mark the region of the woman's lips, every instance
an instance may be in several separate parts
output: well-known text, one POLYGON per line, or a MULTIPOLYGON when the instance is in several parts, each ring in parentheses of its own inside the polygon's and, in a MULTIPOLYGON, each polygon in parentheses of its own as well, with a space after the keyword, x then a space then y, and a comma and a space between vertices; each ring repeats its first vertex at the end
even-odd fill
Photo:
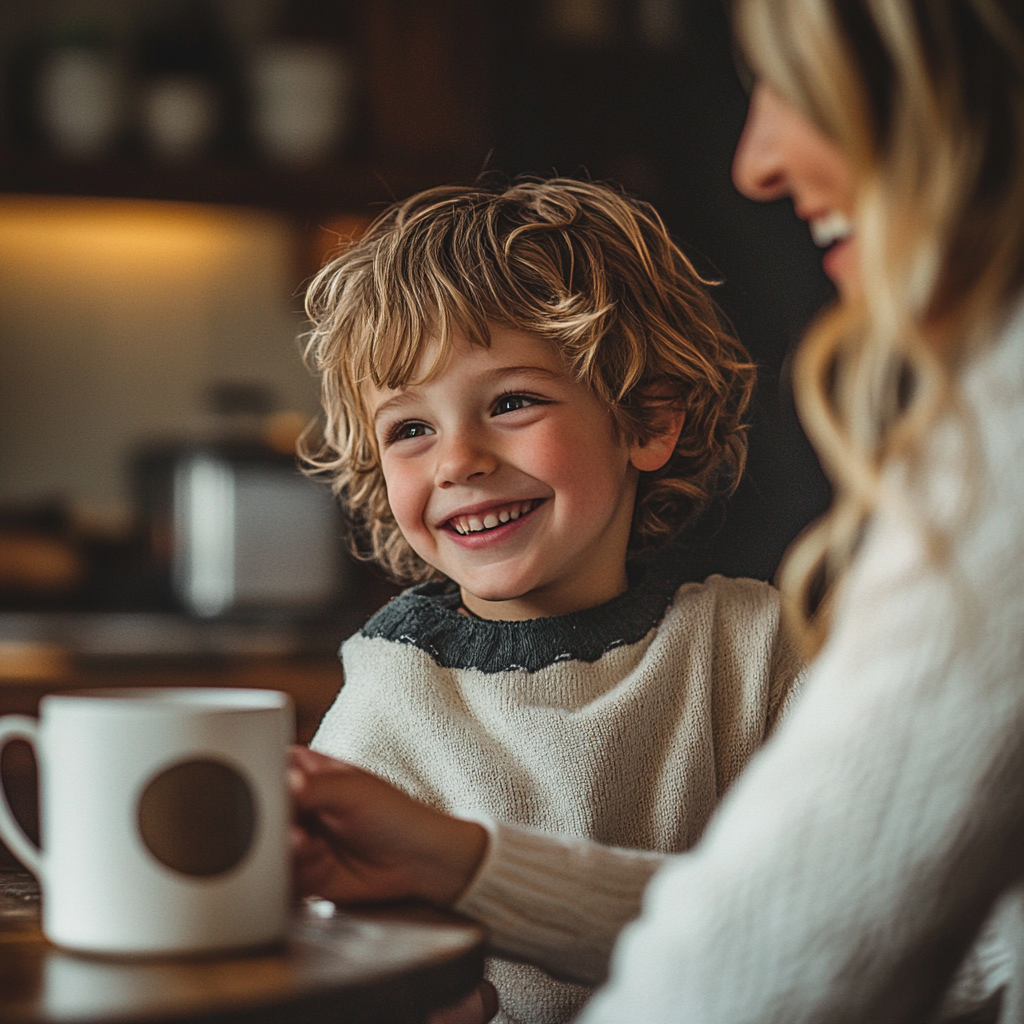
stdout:
POLYGON ((822 262, 823 269, 828 277, 838 286, 844 281, 847 275, 851 256, 851 239, 847 238, 836 242, 825 252, 822 262))

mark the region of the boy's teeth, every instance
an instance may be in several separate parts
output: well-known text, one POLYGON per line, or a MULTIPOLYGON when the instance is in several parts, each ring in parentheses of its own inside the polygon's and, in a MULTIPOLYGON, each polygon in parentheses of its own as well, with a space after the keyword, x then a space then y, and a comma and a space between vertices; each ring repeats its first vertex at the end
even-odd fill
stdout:
POLYGON ((492 529, 500 525, 516 519, 532 510, 534 506, 534 501, 526 501, 504 508, 497 512, 489 512, 481 519, 475 516, 460 516, 452 519, 451 524, 454 530, 461 535, 492 529))
POLYGON ((833 212, 825 216, 810 221, 809 225, 813 241, 818 247, 825 248, 847 237, 852 233, 853 225, 848 218, 837 212, 833 212))

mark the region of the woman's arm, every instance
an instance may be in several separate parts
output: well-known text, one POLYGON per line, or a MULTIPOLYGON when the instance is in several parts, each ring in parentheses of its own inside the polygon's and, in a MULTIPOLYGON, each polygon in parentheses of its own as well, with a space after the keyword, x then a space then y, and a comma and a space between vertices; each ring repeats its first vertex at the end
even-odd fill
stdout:
POLYGON ((648 888, 642 918, 624 932, 607 986, 584 1017, 586 1024, 699 1020, 704 1024, 922 1021, 933 1011, 994 902, 1024 866, 1024 698, 1021 689, 1019 637, 1024 610, 1017 602, 1015 625, 998 613, 995 633, 979 636, 974 650, 957 651, 969 624, 953 613, 956 601, 972 598, 924 585, 916 600, 905 590, 852 606, 859 627, 838 636, 819 662, 792 717, 737 783, 693 854, 673 860, 648 888), (918 617, 934 618, 924 634, 919 633, 906 605, 916 605, 918 617))
POLYGON ((534 964, 563 980, 593 985, 606 979, 610 954, 623 927, 639 915, 644 891, 650 879, 668 858, 660 853, 607 847, 584 839, 548 834, 517 826, 489 823, 490 845, 477 873, 453 908, 487 925, 491 949, 498 955, 534 964))
MULTIPOLYGON (((647 889, 642 918, 626 929, 616 951, 609 984, 584 1014, 586 1024, 691 1020, 705 1024, 899 1022, 928 1020, 998 897, 1020 901, 1011 888, 1024 872, 1024 629, 1024 410, 1023 330, 966 387, 973 438, 948 421, 937 430, 925 466, 916 476, 895 474, 851 574, 831 638, 809 675, 799 703, 726 798, 697 848, 668 864, 647 889), (949 542, 944 552, 932 543, 936 534, 949 542)), ((1019 1021, 1019 1006, 1002 1018, 1019 1021)))

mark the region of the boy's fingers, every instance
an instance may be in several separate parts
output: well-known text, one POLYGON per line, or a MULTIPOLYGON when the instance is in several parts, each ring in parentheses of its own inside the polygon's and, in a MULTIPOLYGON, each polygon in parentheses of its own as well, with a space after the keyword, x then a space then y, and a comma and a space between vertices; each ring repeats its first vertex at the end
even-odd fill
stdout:
POLYGON ((292 745, 289 751, 291 761, 294 766, 306 770, 313 770, 323 756, 303 745, 292 745))
POLYGON ((341 818, 388 795, 413 803, 412 799, 402 794, 387 782, 357 767, 340 762, 333 762, 331 770, 301 774, 301 779, 292 789, 292 797, 302 810, 329 814, 336 818, 341 818))
POLYGON ((337 872, 338 864, 324 841, 320 838, 299 835, 297 844, 292 848, 293 890, 299 895, 331 895, 324 890, 332 888, 331 881, 337 872))
POLYGON ((312 750, 306 746, 294 745, 290 749, 290 755, 292 766, 306 773, 326 772, 352 770, 359 771, 355 767, 344 762, 312 750))

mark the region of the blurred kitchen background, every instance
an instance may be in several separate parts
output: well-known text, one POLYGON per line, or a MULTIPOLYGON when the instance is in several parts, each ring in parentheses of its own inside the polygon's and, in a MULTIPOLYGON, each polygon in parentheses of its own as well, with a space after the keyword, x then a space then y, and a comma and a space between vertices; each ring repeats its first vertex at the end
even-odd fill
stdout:
MULTIPOLYGON (((481 171, 579 175, 613 181, 657 206, 677 239, 705 274, 722 282, 715 295, 761 367, 747 476, 738 494, 686 539, 695 580, 715 571, 770 579, 788 542, 828 501, 828 488, 794 417, 787 359, 807 323, 831 294, 814 247, 788 204, 754 205, 734 192, 728 172, 747 106, 721 0, 36 0, 0 4, 0 711, 35 711, 41 693, 69 685, 262 685, 287 689, 297 698, 299 737, 308 739, 341 682, 337 644, 396 590, 385 579, 344 556, 341 521, 327 491, 296 473, 293 443, 317 410, 317 388, 301 361, 302 287, 338 242, 359 232, 387 201, 444 181, 472 181, 481 171)), ((16 744, 3 757, 11 800, 32 825, 31 760, 16 744)))

